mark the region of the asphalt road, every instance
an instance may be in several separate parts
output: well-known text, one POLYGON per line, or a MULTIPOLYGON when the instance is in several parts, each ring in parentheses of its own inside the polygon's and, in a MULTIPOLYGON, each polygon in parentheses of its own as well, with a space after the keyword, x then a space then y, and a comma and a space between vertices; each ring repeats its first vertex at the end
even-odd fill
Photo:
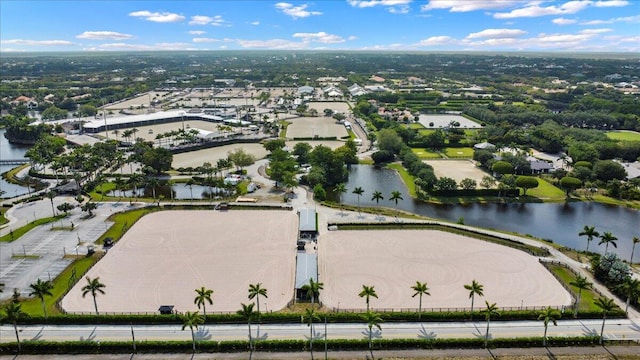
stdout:
MULTIPOLYGON (((74 341, 79 340, 106 341, 130 341, 132 337, 132 327, 137 341, 152 340, 160 341, 175 340, 190 340, 189 330, 182 331, 180 325, 159 325, 153 326, 75 325, 63 326, 41 325, 18 326, 22 340, 74 341)), ((455 338, 484 338, 486 330, 486 321, 471 322, 421 323, 383 323, 381 331, 374 329, 373 338, 391 339, 398 338, 418 339, 455 338)), ((543 335, 544 329, 542 321, 492 321, 490 328, 490 337, 500 338, 539 337, 543 335)), ((259 326, 252 325, 253 337, 263 340, 298 339, 303 340, 308 339, 309 329, 306 324, 271 324, 259 326)), ((548 336, 598 336, 602 324, 602 320, 560 320, 557 326, 549 325, 548 336)), ((247 326, 243 324, 235 325, 203 325, 198 328, 196 335, 198 340, 246 340, 248 336, 247 326)), ((605 328, 605 338, 609 340, 633 340, 640 343, 640 325, 626 319, 607 320, 605 328)), ((327 339, 368 339, 368 330, 365 324, 357 323, 327 324, 327 339)), ((14 328, 3 324, 0 328, 0 342, 15 341, 14 328)), ((314 324, 314 338, 323 339, 325 334, 324 323, 314 324)))

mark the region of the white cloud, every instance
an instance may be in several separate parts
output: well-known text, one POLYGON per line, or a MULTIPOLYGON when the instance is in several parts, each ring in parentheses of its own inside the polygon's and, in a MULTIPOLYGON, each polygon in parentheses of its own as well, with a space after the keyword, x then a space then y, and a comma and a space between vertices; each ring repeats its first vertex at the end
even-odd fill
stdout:
POLYGON ((85 49, 90 51, 109 50, 114 51, 123 50, 146 51, 174 50, 199 50, 196 48, 192 47, 192 45, 187 43, 158 43, 149 45, 145 44, 114 43, 109 43, 107 44, 102 44, 96 47, 85 49))
POLYGON ((406 5, 410 4, 413 0, 348 0, 348 3, 353 7, 366 8, 378 6, 393 6, 406 5))
POLYGON ((254 21, 249 24, 256 26, 260 25, 260 21, 254 21))
POLYGON ((39 40, 17 39, 11 39, 7 40, 1 40, 0 43, 5 44, 23 45, 32 46, 68 46, 75 45, 74 43, 66 40, 39 40))
POLYGON ((75 37, 81 39, 100 40, 124 40, 133 38, 133 35, 116 32, 110 31, 86 31, 81 34, 75 37))
POLYGON ((206 25, 214 20, 212 18, 208 16, 198 15, 194 15, 196 16, 192 16, 190 22, 189 20, 189 25, 206 25))
POLYGON ((290 41, 291 40, 277 39, 270 39, 268 40, 238 40, 238 44, 243 48, 258 49, 258 48, 265 49, 304 49, 307 47, 307 43, 290 41))
POLYGON ((350 41, 353 41, 358 39, 358 37, 353 35, 351 37, 350 35, 347 39, 350 41))
POLYGON ((437 9, 449 9, 450 12, 467 12, 479 10, 491 10, 508 8, 514 5, 523 3, 519 0, 442 0, 432 0, 428 4, 421 6, 421 11, 427 11, 437 9))
POLYGON ((640 15, 636 15, 634 16, 622 17, 607 19, 609 20, 594 20, 581 22, 580 25, 594 25, 611 24, 620 22, 639 23, 640 23, 640 15))
POLYGON ((192 30, 187 32, 189 33, 187 34, 194 35, 202 35, 206 33, 206 31, 198 30, 192 30))
POLYGON ((207 43, 226 42, 230 42, 234 41, 233 39, 225 38, 221 39, 211 38, 194 38, 193 37, 192 42, 199 43, 207 43))
POLYGON ((479 32, 474 33, 470 33, 466 38, 468 39, 487 38, 499 39, 519 37, 527 33, 526 31, 518 29, 486 29, 479 32))
POLYGON ((581 43, 592 38, 594 34, 548 34, 540 33, 537 38, 529 40, 534 40, 541 45, 545 44, 549 45, 558 44, 570 44, 581 43))
POLYGON ((553 23, 557 25, 568 25, 576 23, 578 21, 575 19, 570 19, 564 18, 560 17, 562 18, 557 18, 552 20, 552 24, 553 23))
POLYGON ((585 29, 580 31, 579 33, 584 34, 600 34, 609 32, 613 31, 612 29, 608 28, 602 28, 598 29, 585 29))
POLYGON ((211 25, 216 26, 229 26, 225 20, 219 15, 218 15, 214 17, 211 23, 211 25))
POLYGON ((495 13, 492 17, 499 19, 506 19, 524 17, 536 17, 552 15, 574 14, 588 7, 592 2, 588 0, 580 0, 576 1, 569 1, 559 6, 553 5, 545 7, 539 6, 540 2, 531 3, 524 7, 516 9, 506 13, 495 13))
POLYGON ((292 17, 295 19, 299 18, 303 18, 311 16, 322 15, 322 12, 313 11, 309 11, 305 10, 308 5, 306 4, 295 6, 293 4, 282 2, 274 4, 277 9, 283 12, 283 13, 292 17))
POLYGON ((303 42, 316 42, 328 44, 337 43, 342 43, 346 41, 343 38, 337 35, 329 34, 325 32, 319 32, 317 33, 297 33, 293 34, 293 37, 302 39, 303 42))
POLYGON ((623 0, 611 0, 607 1, 596 1, 593 6, 600 7, 622 7, 630 5, 629 1, 623 0))
POLYGON ((418 45, 425 46, 430 46, 447 45, 457 43, 457 40, 451 37, 447 36, 433 36, 426 39, 421 40, 418 45))
POLYGON ((158 13, 160 12, 152 12, 145 10, 139 11, 129 13, 129 16, 136 17, 140 17, 145 20, 154 22, 163 23, 180 22, 186 19, 184 16, 178 14, 166 12, 158 13))

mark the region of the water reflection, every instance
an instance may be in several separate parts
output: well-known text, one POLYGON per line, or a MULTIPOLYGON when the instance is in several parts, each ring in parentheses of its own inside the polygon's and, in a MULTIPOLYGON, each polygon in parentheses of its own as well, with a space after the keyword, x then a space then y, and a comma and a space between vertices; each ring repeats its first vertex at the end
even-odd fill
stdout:
MULTIPOLYGON (((205 199, 216 199, 222 197, 228 197, 233 195, 234 191, 229 189, 214 187, 210 187, 199 185, 195 185, 189 186, 183 183, 178 183, 171 186, 157 186, 155 189, 155 194, 156 198, 172 199, 176 200, 205 199)), ((122 192, 114 190, 110 192, 106 195, 114 197, 140 197, 153 198, 153 188, 149 187, 144 188, 140 188, 135 191, 134 189, 122 191, 122 192)))

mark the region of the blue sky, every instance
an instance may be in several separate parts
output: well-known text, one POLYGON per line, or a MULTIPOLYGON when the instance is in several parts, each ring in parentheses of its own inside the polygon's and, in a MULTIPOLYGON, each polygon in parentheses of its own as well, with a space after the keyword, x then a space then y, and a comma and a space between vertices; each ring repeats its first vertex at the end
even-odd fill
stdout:
POLYGON ((0 0, 0 51, 138 51, 161 50, 321 50, 442 51, 521 51, 640 52, 640 0, 577 0, 571 1, 495 0, 328 0, 279 2, 273 1, 44 1, 0 0))

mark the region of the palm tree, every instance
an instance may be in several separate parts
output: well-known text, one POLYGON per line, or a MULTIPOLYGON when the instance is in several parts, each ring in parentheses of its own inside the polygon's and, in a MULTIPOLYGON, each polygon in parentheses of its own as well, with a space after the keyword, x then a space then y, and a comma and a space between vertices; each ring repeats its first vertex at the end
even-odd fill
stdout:
POLYGON ((268 298, 267 293, 267 289, 262 287, 262 283, 258 283, 256 284, 250 284, 249 286, 248 293, 249 291, 248 299, 252 300, 255 298, 258 316, 260 316, 260 303, 259 299, 262 295, 265 299, 268 298))
POLYGON ((55 198, 56 194, 56 192, 54 191, 49 191, 46 193, 46 197, 49 198, 51 204, 53 216, 54 217, 56 216, 53 199, 55 198))
POLYGON ((36 282, 29 285, 32 291, 29 294, 29 296, 35 296, 40 298, 45 319, 47 318, 46 306, 44 296, 53 296, 51 291, 53 288, 53 284, 49 281, 44 281, 38 278, 36 282))
POLYGON ((370 298, 373 297, 378 298, 378 296, 373 286, 362 285, 362 290, 358 295, 360 298, 364 297, 366 298, 367 312, 369 312, 370 308, 370 298))
POLYGON ((376 206, 379 207, 379 201, 384 199, 383 195, 381 191, 376 190, 376 191, 373 192, 371 200, 373 201, 374 199, 376 202, 376 206))
POLYGON ((590 243, 595 237, 599 237, 601 235, 595 230, 595 226, 591 226, 585 225, 583 229, 584 230, 577 235, 582 236, 587 236, 587 245, 586 252, 588 252, 590 243))
POLYGON ((319 321, 320 319, 316 313, 314 308, 312 307, 306 309, 302 319, 305 323, 306 322, 310 329, 309 341, 311 357, 312 360, 314 359, 313 354, 313 324, 314 320, 315 320, 319 321))
POLYGON ((338 199, 340 203, 341 213, 343 216, 344 214, 344 210, 342 204, 342 194, 347 192, 347 189, 344 183, 340 183, 336 185, 334 189, 335 192, 338 193, 338 199))
POLYGON ((580 275, 577 275, 575 279, 569 283, 570 285, 575 286, 578 290, 578 295, 576 301, 574 312, 574 318, 577 318, 581 299, 581 296, 582 290, 586 290, 590 288, 593 284, 587 280, 587 278, 580 275))
POLYGON ((630 258, 630 263, 632 266, 633 262, 633 258, 636 244, 639 243, 640 243, 640 238, 638 237, 633 237, 632 242, 632 250, 630 258))
POLYGON ((364 191, 361 187, 356 187, 352 192, 352 193, 357 195, 357 201, 358 213, 360 216, 360 212, 359 203, 361 195, 365 192, 364 191))
MULTIPOLYGON (((392 191, 391 196, 389 200, 391 201, 395 201, 396 209, 397 210, 398 201, 403 199, 402 195, 400 191, 392 191)), ((396 218, 397 220, 397 216, 396 214, 396 218)))
POLYGON ((197 295, 194 300, 194 304, 198 305, 198 309, 200 309, 202 305, 203 313, 203 319, 206 319, 206 305, 207 301, 211 306, 212 304, 212 298, 213 290, 210 289, 206 289, 204 286, 199 289, 194 289, 197 294, 197 295))
POLYGON ((12 301, 5 305, 4 310, 6 315, 6 319, 13 324, 17 342, 19 352, 21 349, 21 344, 19 336, 19 332, 17 326, 17 322, 26 315, 21 309, 21 305, 17 302, 12 301))
POLYGON ((469 290, 469 297, 471 300, 471 320, 473 316, 474 303, 475 295, 481 296, 485 295, 483 293, 483 286, 474 279, 471 284, 467 284, 463 287, 468 290, 469 290))
POLYGON ((301 289, 305 291, 306 293, 307 298, 311 299, 311 303, 315 303, 315 301, 319 296, 319 291, 323 289, 323 283, 314 281, 311 277, 308 284, 303 285, 301 289))
POLYGON ((552 307, 548 307, 539 315, 538 320, 543 320, 544 324, 543 346, 546 347, 547 335, 548 325, 550 321, 555 326, 557 326, 557 320, 560 319, 561 315, 557 310, 550 308, 552 307))
POLYGON ((191 312, 187 311, 182 317, 183 323, 182 330, 188 327, 191 331, 192 341, 192 348, 194 353, 196 350, 196 346, 194 328, 197 330, 199 325, 203 324, 205 322, 200 315, 196 312, 191 312))
POLYGON ((629 276, 621 286, 621 289, 627 296, 625 308, 625 313, 628 314, 628 310, 631 300, 640 296, 640 280, 633 278, 629 276))
POLYGON ((496 303, 491 304, 487 301, 485 299, 485 303, 486 307, 483 311, 485 315, 485 320, 487 321, 487 325, 485 337, 485 348, 487 347, 488 343, 489 336, 490 322, 491 316, 496 315, 494 316, 499 316, 498 307, 497 309, 496 303))
POLYGON ((256 312, 254 310, 254 303, 247 304, 241 303, 242 309, 238 310, 236 313, 241 316, 247 320, 249 335, 249 345, 250 351, 253 351, 253 347, 251 327, 251 323, 255 316, 256 316, 256 312))
POLYGON ((190 191, 190 201, 193 201, 193 190, 192 188, 195 183, 196 183, 194 179, 193 178, 189 178, 186 182, 185 184, 189 187, 190 191))
POLYGON ((612 244, 614 248, 617 248, 617 244, 616 242, 618 239, 610 232, 605 232, 600 236, 601 240, 598 245, 605 244, 606 244, 605 251, 605 255, 607 252, 609 244, 612 244))
POLYGON ((598 307, 603 311, 603 320, 600 335, 599 344, 601 345, 603 342, 603 337, 605 324, 607 313, 613 310, 616 306, 613 300, 605 297, 600 297, 594 301, 594 304, 598 307))
POLYGON ((106 286, 99 281, 99 277, 92 279, 86 276, 87 284, 81 289, 83 298, 87 295, 85 294, 91 293, 93 299, 96 315, 99 315, 96 299, 96 295, 99 293, 101 294, 105 294, 104 290, 103 290, 106 286))
POLYGON ((411 296, 414 297, 419 295, 419 319, 421 319, 422 307, 422 299, 423 295, 427 295, 430 296, 429 289, 426 282, 422 283, 418 281, 417 280, 415 285, 410 288, 416 292, 411 296))
POLYGON ((373 312, 367 311, 364 316, 364 320, 366 321, 369 331, 368 333, 369 341, 369 350, 371 355, 371 359, 375 359, 372 350, 372 332, 373 326, 381 330, 381 325, 380 325, 383 321, 379 314, 373 312))

